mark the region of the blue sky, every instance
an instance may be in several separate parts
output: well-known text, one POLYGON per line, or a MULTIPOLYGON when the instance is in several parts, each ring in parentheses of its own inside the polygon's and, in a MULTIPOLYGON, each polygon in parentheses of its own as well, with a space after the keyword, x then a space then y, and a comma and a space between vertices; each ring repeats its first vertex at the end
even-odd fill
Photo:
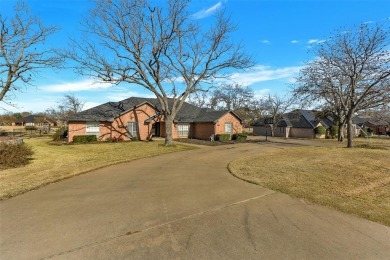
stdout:
MULTIPOLYGON (((235 40, 244 42, 247 52, 253 55, 256 65, 252 69, 245 72, 237 72, 232 75, 232 81, 251 87, 254 91, 257 97, 272 94, 284 95, 288 93, 289 86, 305 62, 314 58, 314 54, 310 51, 320 42, 326 40, 334 30, 352 27, 361 23, 390 23, 390 0, 330 0, 326 1, 316 0, 223 0, 219 1, 199 0, 191 3, 191 10, 195 18, 206 23, 212 19, 212 14, 220 8, 224 8, 238 26, 238 31, 234 34, 235 40)), ((10 107, 0 103, 0 106, 14 112, 28 111, 33 112, 39 112, 51 107, 55 107, 57 101, 66 94, 73 94, 85 102, 85 109, 110 101, 117 101, 132 96, 142 96, 149 97, 153 95, 142 88, 134 85, 123 84, 116 86, 94 84, 92 79, 84 78, 76 74, 70 68, 57 71, 45 70, 40 73, 42 77, 34 79, 34 87, 29 86, 12 96, 13 100, 17 107, 10 107)), ((89 0, 26 0, 32 12, 40 16, 46 25, 53 25, 58 26, 62 29, 48 40, 47 46, 66 47, 69 36, 77 37, 79 24, 91 4, 89 0)), ((3 16, 12 15, 12 7, 17 0, 0 0, 0 11, 3 16)))

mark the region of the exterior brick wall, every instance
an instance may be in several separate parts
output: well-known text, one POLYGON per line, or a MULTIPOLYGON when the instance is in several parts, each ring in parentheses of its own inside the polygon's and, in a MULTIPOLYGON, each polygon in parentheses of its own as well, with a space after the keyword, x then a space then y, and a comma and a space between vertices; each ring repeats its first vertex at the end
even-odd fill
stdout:
POLYGON ((233 114, 231 113, 227 113, 218 120, 215 125, 215 134, 224 134, 225 132, 225 123, 232 123, 233 125, 232 133, 229 134, 240 133, 242 133, 242 124, 241 124, 239 119, 233 114))
POLYGON ((130 138, 127 134, 127 126, 129 122, 138 122, 138 131, 139 131, 138 135, 139 140, 148 140, 152 133, 152 124, 158 121, 157 119, 153 120, 148 123, 144 123, 147 119, 156 114, 157 110, 148 104, 144 104, 116 118, 115 119, 111 126, 112 138, 119 138, 125 140, 130 140, 130 138))
POLYGON ((197 123, 195 125, 194 123, 194 128, 193 135, 190 137, 197 139, 208 140, 214 133, 214 123, 197 123))
POLYGON ((86 133, 86 122, 70 122, 68 126, 68 142, 72 142, 73 141, 73 137, 77 135, 85 135, 86 133))

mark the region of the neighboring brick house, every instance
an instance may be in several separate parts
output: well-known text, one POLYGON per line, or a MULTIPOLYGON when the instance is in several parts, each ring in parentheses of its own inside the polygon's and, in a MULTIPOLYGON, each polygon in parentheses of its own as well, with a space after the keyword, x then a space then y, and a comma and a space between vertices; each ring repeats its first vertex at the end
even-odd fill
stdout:
MULTIPOLYGON (((104 140, 110 138, 114 138, 124 140, 129 140, 133 137, 137 137, 140 140, 150 140, 152 136, 165 137, 165 125, 161 110, 160 105, 157 99, 147 98, 132 97, 118 102, 109 102, 81 112, 71 116, 68 120, 68 141, 72 142, 74 136, 81 135, 97 135, 99 140, 104 140)), ((216 111, 197 107, 185 102, 175 118, 173 128, 173 138, 183 138, 208 139, 213 135, 226 133, 233 134, 242 132, 242 121, 233 111, 216 111)))
MULTIPOLYGON (((318 111, 312 110, 307 110, 297 109, 287 113, 283 114, 281 119, 278 123, 274 133, 275 136, 289 138, 287 137, 306 138, 311 138, 315 137, 315 130, 318 126, 322 126, 328 129, 332 126, 333 119, 331 117, 321 116, 318 115, 318 111)), ((253 126, 253 135, 271 135, 270 125, 264 119, 260 119, 255 122, 253 126)), ((326 136, 324 135, 316 137, 324 138, 326 136)))

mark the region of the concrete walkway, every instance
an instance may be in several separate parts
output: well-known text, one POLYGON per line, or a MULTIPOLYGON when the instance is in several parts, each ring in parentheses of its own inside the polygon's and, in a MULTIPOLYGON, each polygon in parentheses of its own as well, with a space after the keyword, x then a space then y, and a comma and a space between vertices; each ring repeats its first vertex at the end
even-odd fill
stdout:
POLYGON ((390 259, 390 228, 319 206, 312 205, 285 195, 237 179, 229 174, 226 167, 231 160, 255 152, 266 152, 268 148, 278 147, 286 144, 256 143, 229 146, 205 147, 195 150, 149 158, 109 167, 44 187, 40 189, 0 202, 0 259, 170 259, 174 258, 189 259, 390 259))

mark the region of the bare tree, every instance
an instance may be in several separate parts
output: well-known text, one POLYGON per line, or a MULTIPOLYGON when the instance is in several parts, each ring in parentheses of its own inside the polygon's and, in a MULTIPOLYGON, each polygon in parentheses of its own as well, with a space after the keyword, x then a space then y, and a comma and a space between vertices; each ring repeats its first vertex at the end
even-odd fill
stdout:
POLYGON ((209 107, 209 100, 208 91, 204 91, 200 90, 196 92, 189 95, 188 98, 187 102, 191 104, 196 106, 205 108, 209 107))
POLYGON ((15 6, 14 10, 15 14, 11 19, 3 16, 5 14, 0 14, 0 101, 5 102, 6 94, 21 88, 20 83, 27 85, 31 85, 33 78, 38 75, 39 71, 44 68, 50 68, 55 67, 61 64, 61 59, 55 55, 53 49, 48 49, 42 45, 46 42, 47 38, 58 30, 56 27, 45 27, 37 17, 30 14, 28 7, 24 3, 24 1, 18 1, 15 6))
POLYGON ((262 113, 262 117, 266 118, 270 118, 272 123, 271 128, 271 135, 274 136, 275 131, 277 127, 278 123, 282 118, 283 114, 287 112, 287 110, 291 109, 294 104, 295 98, 287 96, 283 97, 276 95, 269 95, 267 98, 260 100, 260 109, 262 113))
POLYGON ((172 145, 172 132, 173 120, 188 96, 202 88, 208 83, 219 77, 226 77, 229 69, 242 69, 250 67, 254 62, 243 51, 243 45, 231 42, 231 34, 237 29, 222 11, 218 13, 212 26, 207 31, 189 14, 189 0, 169 0, 165 7, 157 5, 162 2, 143 0, 100 0, 95 2, 95 6, 84 21, 83 39, 72 40, 72 46, 63 55, 76 62, 78 71, 83 75, 87 75, 104 82, 138 84, 150 91, 156 96, 161 106, 166 128, 165 145, 172 145))
POLYGON ((252 89, 248 87, 244 87, 238 84, 225 84, 216 88, 212 94, 210 100, 210 107, 213 109, 217 109, 235 110, 244 107, 248 107, 252 100, 253 100, 254 94, 252 89))
POLYGON ((378 107, 390 102, 390 54, 389 47, 390 33, 389 28, 383 25, 375 25, 363 24, 353 30, 335 32, 334 36, 319 46, 315 53, 318 57, 315 61, 308 62, 305 68, 301 70, 300 75, 297 80, 298 84, 294 91, 300 97, 318 101, 325 105, 332 107, 339 115, 339 123, 344 122, 347 124, 347 136, 348 140, 347 147, 353 147, 353 130, 352 119, 355 113, 361 110, 378 107))
POLYGON ((45 113, 50 115, 51 116, 61 120, 65 120, 66 118, 75 114, 82 111, 83 108, 86 102, 82 101, 73 94, 66 94, 62 99, 58 101, 58 106, 55 108, 51 108, 47 109, 45 113))
POLYGON ((254 98, 254 94, 253 90, 249 87, 245 87, 239 84, 225 84, 216 88, 211 94, 208 106, 212 109, 221 110, 230 110, 236 113, 243 121, 244 127, 249 127, 254 120, 259 116, 260 111, 254 98))

